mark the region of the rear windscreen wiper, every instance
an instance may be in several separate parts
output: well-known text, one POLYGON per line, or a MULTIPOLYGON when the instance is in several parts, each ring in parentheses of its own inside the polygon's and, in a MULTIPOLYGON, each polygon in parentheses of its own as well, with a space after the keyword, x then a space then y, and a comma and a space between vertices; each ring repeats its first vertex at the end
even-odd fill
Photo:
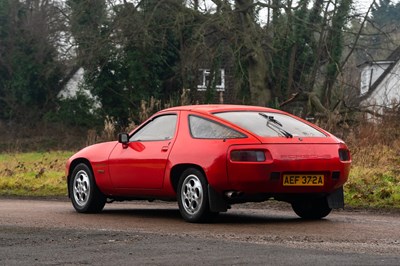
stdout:
POLYGON ((259 115, 260 115, 267 119, 267 123, 266 125, 276 132, 281 134, 287 138, 293 138, 293 135, 282 128, 282 124, 278 121, 272 116, 269 116, 264 113, 259 113, 259 115))

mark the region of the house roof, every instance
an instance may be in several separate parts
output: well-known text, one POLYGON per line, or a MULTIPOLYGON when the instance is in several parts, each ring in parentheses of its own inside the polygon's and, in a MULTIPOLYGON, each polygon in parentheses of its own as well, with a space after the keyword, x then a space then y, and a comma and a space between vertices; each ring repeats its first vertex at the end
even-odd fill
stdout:
POLYGON ((385 61, 391 61, 393 62, 382 74, 372 85, 369 89, 368 92, 363 95, 358 99, 361 101, 362 101, 369 98, 371 95, 381 83, 391 72, 395 65, 399 63, 400 59, 400 46, 392 52, 385 61))
POLYGON ((394 63, 394 61, 384 60, 381 60, 377 61, 366 61, 358 65, 357 64, 357 68, 364 68, 362 67, 369 65, 367 66, 375 65, 390 64, 394 63))

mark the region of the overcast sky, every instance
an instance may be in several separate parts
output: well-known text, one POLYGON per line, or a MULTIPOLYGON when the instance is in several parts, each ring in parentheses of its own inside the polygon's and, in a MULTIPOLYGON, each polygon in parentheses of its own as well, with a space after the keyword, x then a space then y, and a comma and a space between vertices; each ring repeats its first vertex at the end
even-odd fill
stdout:
MULTIPOLYGON (((354 2, 354 6, 357 12, 363 13, 367 11, 370 5, 372 4, 373 0, 355 0, 354 2)), ((378 1, 380 0, 376 0, 378 1)))

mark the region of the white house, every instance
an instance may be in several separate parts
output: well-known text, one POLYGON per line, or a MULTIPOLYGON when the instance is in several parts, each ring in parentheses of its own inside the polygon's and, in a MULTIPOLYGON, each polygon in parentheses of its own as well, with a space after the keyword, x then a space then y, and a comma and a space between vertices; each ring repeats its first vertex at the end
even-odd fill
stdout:
POLYGON ((57 97, 62 100, 69 99, 73 99, 77 97, 78 93, 78 92, 82 92, 84 95, 90 99, 94 100, 94 104, 93 108, 96 109, 101 108, 101 104, 97 97, 93 96, 91 92, 87 89, 83 89, 81 85, 83 84, 84 80, 84 70, 83 68, 79 68, 72 76, 68 81, 65 86, 59 93, 57 97))
MULTIPOLYGON (((79 68, 68 81, 63 89, 59 92, 58 97, 61 99, 68 99, 76 97, 80 87, 83 82, 84 69, 83 68, 79 68)), ((90 92, 86 90, 83 92, 89 96, 90 92)))
POLYGON ((360 95, 359 97, 361 106, 369 108, 379 113, 383 113, 385 109, 392 108, 399 105, 400 101, 400 46, 385 60, 366 62, 358 66, 361 71, 360 95))

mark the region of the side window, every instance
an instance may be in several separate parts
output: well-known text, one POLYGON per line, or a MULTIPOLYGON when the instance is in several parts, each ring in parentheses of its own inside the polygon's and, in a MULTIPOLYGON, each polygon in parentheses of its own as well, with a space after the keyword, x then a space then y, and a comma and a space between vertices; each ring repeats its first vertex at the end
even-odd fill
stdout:
POLYGON ((212 139, 218 139, 239 138, 245 138, 246 136, 239 132, 235 130, 213 121, 209 120, 197 116, 189 115, 189 121, 190 131, 193 138, 212 139))
POLYGON ((177 120, 177 115, 164 115, 155 118, 149 122, 132 136, 131 135, 130 141, 154 141, 167 140, 172 139, 175 133, 176 124, 177 120))

